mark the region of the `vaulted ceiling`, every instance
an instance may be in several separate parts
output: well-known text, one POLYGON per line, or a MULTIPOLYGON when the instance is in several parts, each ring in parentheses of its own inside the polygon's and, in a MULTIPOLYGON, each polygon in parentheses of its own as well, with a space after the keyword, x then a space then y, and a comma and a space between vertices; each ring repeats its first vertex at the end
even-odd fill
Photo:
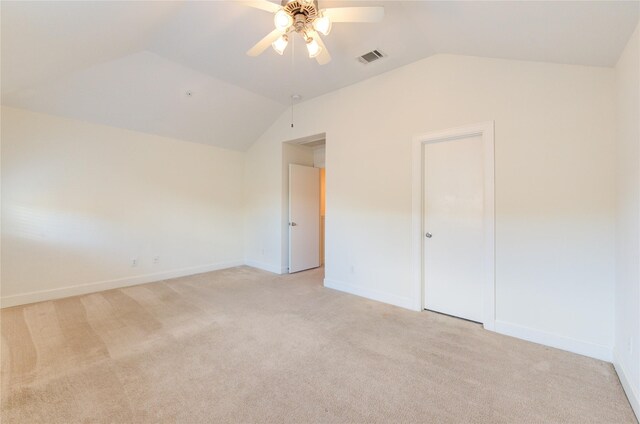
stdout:
POLYGON ((445 53, 596 66, 613 66, 639 19, 640 3, 636 1, 546 2, 532 1, 488 2, 376 1, 320 1, 320 7, 379 5, 385 8, 384 22, 373 24, 336 24, 325 42, 334 60, 323 67, 307 57, 302 43, 298 42, 281 57, 270 49, 258 57, 247 57, 245 52, 274 27, 271 14, 245 6, 242 1, 178 2, 1 2, 2 104, 41 112, 239 150, 248 148, 288 106, 291 94, 301 94, 304 101, 437 53, 445 53), (389 56, 365 66, 355 57, 377 48, 389 56))

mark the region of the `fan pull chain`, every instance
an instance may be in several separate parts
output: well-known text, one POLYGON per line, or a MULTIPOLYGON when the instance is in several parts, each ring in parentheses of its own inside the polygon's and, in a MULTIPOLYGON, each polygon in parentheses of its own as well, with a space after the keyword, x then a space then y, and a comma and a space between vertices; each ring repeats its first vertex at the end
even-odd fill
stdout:
MULTIPOLYGON (((295 37, 291 37, 292 41, 291 51, 292 51, 291 58, 292 56, 291 63, 291 79, 290 79, 292 87, 295 85, 295 37)), ((292 89, 291 95, 291 128, 294 128, 294 108, 295 96, 292 89)))

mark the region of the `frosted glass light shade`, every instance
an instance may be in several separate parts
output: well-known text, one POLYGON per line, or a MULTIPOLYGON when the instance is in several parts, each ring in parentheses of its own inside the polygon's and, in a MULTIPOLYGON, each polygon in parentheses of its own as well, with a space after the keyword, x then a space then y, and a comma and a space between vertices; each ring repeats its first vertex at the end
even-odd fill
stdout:
POLYGON ((274 16, 274 23, 276 28, 284 31, 292 25, 293 21, 292 17, 284 10, 279 10, 274 16))
POLYGON ((310 58, 314 58, 319 55, 322 50, 322 49, 315 39, 311 38, 306 44, 310 58))
POLYGON ((286 34, 285 34, 280 37, 274 42, 272 44, 273 49, 279 54, 282 56, 288 44, 288 38, 286 34))
POLYGON ((323 16, 316 18, 313 23, 313 26, 315 30, 323 34, 323 35, 327 35, 330 33, 332 25, 331 21, 328 17, 324 16, 323 16))

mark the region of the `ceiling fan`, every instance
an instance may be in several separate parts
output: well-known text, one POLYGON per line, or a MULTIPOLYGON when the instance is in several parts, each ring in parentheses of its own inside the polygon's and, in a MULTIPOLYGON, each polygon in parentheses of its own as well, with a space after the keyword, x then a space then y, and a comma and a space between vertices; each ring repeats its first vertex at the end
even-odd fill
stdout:
POLYGON ((378 22, 382 20, 384 13, 384 7, 348 7, 319 9, 317 0, 282 0, 280 6, 267 0, 255 0, 242 2, 248 6, 273 13, 275 29, 256 44, 246 53, 250 56, 257 56, 262 53, 271 45, 278 54, 282 55, 287 47, 290 35, 297 32, 304 40, 310 57, 315 58, 321 66, 331 61, 331 57, 319 34, 328 35, 331 30, 332 23, 353 22, 378 22))

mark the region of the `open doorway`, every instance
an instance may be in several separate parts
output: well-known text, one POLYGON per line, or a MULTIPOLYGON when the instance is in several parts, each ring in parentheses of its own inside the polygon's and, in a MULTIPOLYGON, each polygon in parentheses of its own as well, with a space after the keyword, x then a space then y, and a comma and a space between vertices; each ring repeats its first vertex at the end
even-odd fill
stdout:
POLYGON ((325 221, 326 199, 325 136, 323 134, 283 143, 283 159, 282 163, 283 181, 282 270, 291 273, 325 266, 325 221))

